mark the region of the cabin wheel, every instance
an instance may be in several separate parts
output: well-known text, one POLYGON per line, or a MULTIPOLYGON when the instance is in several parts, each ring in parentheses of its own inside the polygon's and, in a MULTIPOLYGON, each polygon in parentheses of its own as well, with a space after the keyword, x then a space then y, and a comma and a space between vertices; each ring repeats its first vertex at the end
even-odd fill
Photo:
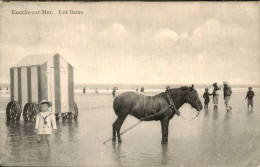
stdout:
POLYGON ((78 115, 78 108, 76 103, 74 101, 74 111, 72 112, 68 112, 68 113, 63 115, 63 117, 62 115, 63 119, 67 119, 72 120, 73 119, 77 119, 78 115))
POLYGON ((59 118, 59 113, 54 115, 56 116, 55 117, 58 122, 59 118))
POLYGON ((21 107, 19 103, 15 101, 10 101, 12 102, 9 102, 6 108, 6 113, 7 121, 13 120, 11 121, 16 121, 20 120, 21 112, 21 107))
POLYGON ((25 122, 35 123, 36 119, 36 115, 39 111, 39 109, 37 105, 38 104, 32 103, 34 102, 30 102, 28 103, 24 106, 23 113, 23 117, 25 122))

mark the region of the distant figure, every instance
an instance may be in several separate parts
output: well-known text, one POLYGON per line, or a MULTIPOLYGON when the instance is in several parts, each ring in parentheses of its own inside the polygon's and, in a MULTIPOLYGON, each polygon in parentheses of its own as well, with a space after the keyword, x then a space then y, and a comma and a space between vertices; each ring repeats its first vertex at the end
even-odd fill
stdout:
POLYGON ((1 86, 0 89, 1 91, 1 86))
POLYGON ((136 92, 138 92, 138 86, 136 89, 136 92))
POLYGON ((217 83, 215 83, 213 84, 214 88, 212 94, 213 94, 213 98, 214 110, 218 109, 218 105, 219 91, 219 86, 218 88, 217 83))
POLYGON ((85 86, 83 89, 83 92, 85 95, 86 91, 85 86))
POLYGON ((140 91, 143 92, 144 92, 144 87, 142 87, 140 91))
POLYGON ((115 97, 116 92, 116 88, 115 86, 112 92, 113 97, 115 97))
POLYGON ((204 93, 203 96, 204 100, 205 98, 204 105, 205 103, 204 109, 208 109, 208 104, 210 100, 209 96, 213 95, 208 92, 208 88, 206 88, 204 93))
POLYGON ((38 138, 38 142, 45 140, 49 143, 48 138, 51 133, 52 135, 52 130, 54 130, 54 132, 57 132, 56 121, 55 115, 48 109, 51 107, 52 103, 46 100, 42 100, 40 103, 40 112, 36 115, 35 132, 36 133, 40 136, 38 138))
POLYGON ((251 104, 251 111, 253 111, 253 102, 254 92, 252 91, 252 87, 249 87, 248 90, 250 91, 248 91, 245 99, 248 99, 248 105, 247 103, 248 109, 249 112, 249 107, 251 104))
POLYGON ((227 111, 227 112, 232 110, 232 108, 233 107, 229 106, 229 103, 232 92, 231 88, 228 84, 228 82, 224 81, 223 84, 224 86, 223 90, 224 96, 225 104, 227 111))
POLYGON ((95 93, 99 93, 96 87, 95 92, 95 93))

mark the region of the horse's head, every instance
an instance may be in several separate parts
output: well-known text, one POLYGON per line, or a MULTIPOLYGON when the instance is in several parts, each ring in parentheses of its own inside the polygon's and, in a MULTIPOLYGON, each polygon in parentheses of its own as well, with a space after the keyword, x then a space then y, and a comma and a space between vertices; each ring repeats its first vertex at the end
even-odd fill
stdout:
POLYGON ((188 103, 194 108, 198 111, 201 111, 202 109, 202 104, 198 96, 198 94, 196 90, 195 90, 193 85, 190 87, 188 87, 186 100, 185 102, 188 103))

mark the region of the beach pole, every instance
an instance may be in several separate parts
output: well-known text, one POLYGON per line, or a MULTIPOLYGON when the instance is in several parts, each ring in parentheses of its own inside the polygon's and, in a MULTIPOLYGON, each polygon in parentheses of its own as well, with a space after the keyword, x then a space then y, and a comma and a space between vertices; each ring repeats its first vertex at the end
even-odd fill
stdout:
MULTIPOLYGON (((140 119, 139 122, 138 122, 127 129, 120 133, 120 135, 121 135, 130 130, 142 122, 140 119)), ((113 139, 115 137, 113 137, 109 139, 102 143, 104 144, 109 141, 113 139)), ((116 135, 115 138, 119 136, 117 135, 116 135)))

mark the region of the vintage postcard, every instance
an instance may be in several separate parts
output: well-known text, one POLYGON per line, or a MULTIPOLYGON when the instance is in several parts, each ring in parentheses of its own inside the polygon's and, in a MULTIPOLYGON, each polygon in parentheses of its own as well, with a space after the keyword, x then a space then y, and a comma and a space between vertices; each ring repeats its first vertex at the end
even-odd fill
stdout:
POLYGON ((201 167, 216 166, 222 167, 241 166, 260 167, 260 54, 260 15, 259 2, 145 2, 141 1, 125 2, 0 2, 0 166, 193 166, 201 167))

